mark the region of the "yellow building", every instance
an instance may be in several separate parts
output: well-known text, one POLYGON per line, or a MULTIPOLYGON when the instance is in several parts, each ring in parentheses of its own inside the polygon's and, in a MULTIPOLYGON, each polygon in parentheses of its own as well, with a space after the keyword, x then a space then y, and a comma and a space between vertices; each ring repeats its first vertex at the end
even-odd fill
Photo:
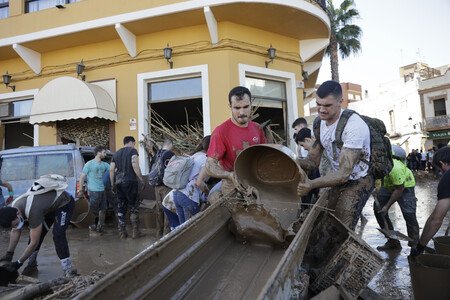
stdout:
MULTIPOLYGON (((298 116, 303 115, 303 97, 313 90, 330 33, 329 20, 323 8, 314 0, 261 0, 257 1, 209 0, 178 1, 172 0, 0 0, 0 71, 3 76, 3 83, 0 87, 0 138, 2 149, 26 145, 47 145, 71 142, 86 144, 107 143, 112 150, 121 147, 122 136, 131 135, 138 139, 148 132, 147 120, 151 109, 175 124, 185 123, 187 110, 190 122, 198 122, 203 125, 204 134, 208 134, 219 124, 229 117, 227 94, 236 85, 247 85, 254 95, 261 116, 270 117, 287 138, 292 136, 290 125, 298 116)), ((143 163, 146 155, 140 155, 143 163)))

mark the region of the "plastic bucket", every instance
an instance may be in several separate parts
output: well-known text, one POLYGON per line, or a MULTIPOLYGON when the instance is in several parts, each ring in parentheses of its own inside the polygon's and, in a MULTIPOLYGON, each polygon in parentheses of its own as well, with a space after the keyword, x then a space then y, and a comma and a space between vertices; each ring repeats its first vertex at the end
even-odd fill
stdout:
POLYGON ((434 243, 436 252, 437 254, 446 255, 450 255, 450 236, 439 236, 441 237, 437 237, 433 238, 434 243))
POLYGON ((80 198, 75 202, 75 206, 74 211, 72 215, 71 223, 75 226, 79 228, 86 228, 90 225, 94 223, 95 219, 95 217, 89 208, 89 204, 87 199, 83 197, 84 198, 80 198))
POLYGON ((298 218, 298 211, 300 202, 297 193, 297 188, 298 184, 306 175, 303 170, 299 167, 295 161, 295 155, 292 150, 282 145, 268 144, 263 145, 254 145, 243 150, 238 156, 235 162, 235 174, 240 183, 245 187, 251 186, 257 189, 261 202, 271 209, 273 215, 277 217, 283 228, 286 229, 298 218))
POLYGON ((415 300, 430 299, 436 300, 441 299, 450 299, 450 256, 434 254, 423 254, 418 256, 415 261, 408 257, 412 284, 414 293, 415 300))

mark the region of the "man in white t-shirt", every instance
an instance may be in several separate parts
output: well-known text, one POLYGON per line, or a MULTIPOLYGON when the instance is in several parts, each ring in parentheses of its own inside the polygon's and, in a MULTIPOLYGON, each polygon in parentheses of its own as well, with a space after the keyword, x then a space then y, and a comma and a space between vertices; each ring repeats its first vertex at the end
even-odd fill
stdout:
POLYGON ((354 229, 361 214, 362 210, 374 187, 374 180, 372 175, 368 174, 370 158, 370 132, 366 123, 356 114, 352 114, 345 124, 340 122, 343 111, 341 107, 342 99, 342 89, 339 83, 335 81, 326 81, 318 88, 316 101, 320 120, 320 132, 316 132, 316 141, 310 150, 307 159, 298 160, 299 165, 304 169, 309 169, 319 166, 323 154, 330 162, 330 169, 325 175, 313 180, 308 180, 298 185, 298 196, 303 196, 313 189, 325 187, 331 187, 330 199, 328 199, 328 206, 335 210, 334 214, 346 225, 354 229), (344 126, 342 130, 342 145, 336 144, 336 130, 338 126, 344 126))

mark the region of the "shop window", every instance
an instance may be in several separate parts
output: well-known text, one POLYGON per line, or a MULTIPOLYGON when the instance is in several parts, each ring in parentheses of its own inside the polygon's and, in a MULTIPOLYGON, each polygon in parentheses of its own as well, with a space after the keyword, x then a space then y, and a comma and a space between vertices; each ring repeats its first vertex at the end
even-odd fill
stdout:
POLYGON ((55 7, 57 5, 63 5, 73 3, 79 1, 77 0, 26 0, 25 5, 25 12, 27 13, 34 12, 46 9, 55 7))
POLYGON ((287 123, 287 106, 286 87, 284 82, 251 77, 246 77, 246 85, 251 91, 253 99, 252 106, 256 107, 255 114, 258 116, 253 120, 260 124, 270 120, 271 128, 279 137, 285 141, 285 145, 289 137, 287 135, 289 127, 287 123))
POLYGON ((395 133, 395 118, 394 111, 392 110, 389 111, 390 128, 390 133, 395 133))
POLYGON ((8 17, 9 15, 9 0, 0 0, 0 19, 3 19, 8 17))
POLYGON ((25 100, 21 101, 17 101, 13 102, 13 116, 16 117, 21 117, 26 116, 28 117, 31 113, 31 109, 33 101, 34 100, 25 100))
MULTIPOLYGON (((202 89, 201 77, 196 77, 192 78, 186 78, 174 80, 148 83, 148 91, 152 125, 156 125, 164 120, 166 126, 170 126, 175 129, 186 131, 186 126, 194 126, 203 129, 202 89)), ((159 139, 163 137, 153 137, 159 139)))
POLYGON ((446 108, 445 99, 437 99, 433 101, 434 106, 434 110, 435 116, 443 116, 447 115, 446 108))

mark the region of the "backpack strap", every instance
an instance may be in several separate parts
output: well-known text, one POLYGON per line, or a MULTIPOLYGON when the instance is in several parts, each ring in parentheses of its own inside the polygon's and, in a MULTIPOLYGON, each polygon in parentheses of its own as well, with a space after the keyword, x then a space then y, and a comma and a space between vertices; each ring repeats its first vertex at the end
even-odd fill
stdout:
POLYGON ((350 117, 355 113, 357 113, 354 111, 349 109, 345 109, 342 113, 338 122, 335 133, 335 142, 337 149, 341 149, 343 145, 342 136, 345 127, 350 117))
POLYGON ((322 148, 324 148, 323 147, 320 140, 320 129, 321 121, 320 117, 316 117, 313 122, 313 130, 314 136, 316 140, 322 148))

